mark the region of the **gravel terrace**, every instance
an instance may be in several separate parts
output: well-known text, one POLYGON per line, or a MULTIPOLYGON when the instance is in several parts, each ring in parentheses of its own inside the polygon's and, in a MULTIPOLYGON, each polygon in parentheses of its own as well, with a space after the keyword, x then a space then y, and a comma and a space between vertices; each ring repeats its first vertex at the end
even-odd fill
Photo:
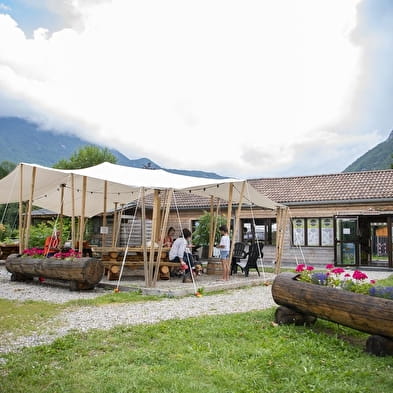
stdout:
MULTIPOLYGON (((274 280, 274 275, 269 273, 262 274, 259 278, 255 272, 250 272, 250 276, 246 278, 241 274, 233 276, 228 283, 217 280, 218 276, 203 275, 197 278, 196 288, 203 287, 206 292, 225 289, 226 292, 198 298, 194 296, 181 296, 194 293, 194 284, 184 284, 178 279, 172 279, 168 281, 159 281, 155 290, 157 294, 167 294, 162 300, 125 304, 112 304, 100 306, 73 307, 55 317, 41 326, 37 326, 37 330, 31 336, 15 337, 11 333, 2 337, 0 345, 0 354, 15 351, 27 346, 35 346, 50 343, 56 339, 73 331, 86 331, 90 329, 109 329, 115 326, 124 325, 149 324, 170 319, 182 319, 204 315, 215 315, 260 310, 275 306, 271 293, 271 286, 264 286, 262 282, 274 280)), ((20 301, 29 300, 36 300, 61 303, 76 299, 87 299, 97 297, 113 291, 113 288, 97 287, 91 291, 70 292, 68 284, 47 281, 41 284, 37 279, 30 283, 10 282, 10 276, 4 266, 0 266, 0 298, 20 301)), ((125 279, 120 282, 123 289, 134 289, 139 288, 143 290, 143 279, 125 279)), ((389 276, 393 272, 375 271, 366 271, 369 277, 377 280, 389 276)), ((102 285, 116 285, 117 281, 107 282, 103 280, 102 285)))
MULTIPOLYGON (((0 345, 0 353, 6 353, 18 350, 27 346, 35 346, 50 343, 56 339, 73 331, 86 331, 90 329, 108 329, 120 325, 130 325, 156 323, 163 320, 174 319, 183 319, 203 315, 215 315, 265 309, 275 305, 271 295, 271 287, 261 285, 266 280, 272 281, 275 275, 266 273, 259 278, 256 274, 251 274, 248 280, 241 274, 234 277, 227 283, 217 280, 217 276, 202 275, 195 284, 207 290, 229 289, 224 293, 200 297, 191 296, 177 297, 165 297, 161 300, 126 304, 112 304, 100 306, 75 307, 60 314, 42 326, 37 326, 37 330, 31 336, 15 337, 11 334, 3 336, 0 345), (232 289, 240 285, 249 285, 245 288, 232 289)), ((51 286, 49 282, 40 283, 37 279, 30 283, 10 282, 10 275, 3 266, 0 266, 0 298, 23 301, 28 300, 36 300, 63 303, 70 300, 93 298, 114 291, 98 287, 90 291, 71 292, 66 284, 53 282, 51 286)), ((186 288, 189 292, 194 293, 193 284, 183 284, 178 278, 168 281, 160 281, 157 286, 160 291, 169 290, 169 294, 180 288, 186 288)), ((121 285, 135 287, 137 281, 127 281, 122 280, 121 285)), ((144 282, 139 280, 140 286, 144 282)))

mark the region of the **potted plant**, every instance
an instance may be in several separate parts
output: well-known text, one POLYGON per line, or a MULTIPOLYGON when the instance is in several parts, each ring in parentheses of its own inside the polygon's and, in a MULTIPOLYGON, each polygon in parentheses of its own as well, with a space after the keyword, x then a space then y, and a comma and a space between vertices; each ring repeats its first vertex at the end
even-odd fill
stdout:
MULTIPOLYGON (((202 253, 201 257, 206 260, 209 256, 208 254, 210 238, 210 232, 212 216, 209 212, 204 212, 204 214, 198 218, 198 223, 194 231, 192 236, 192 240, 193 244, 202 247, 202 253)), ((219 242, 220 238, 220 233, 218 228, 222 225, 226 223, 226 218, 220 215, 213 218, 217 220, 215 224, 216 232, 215 230, 214 243, 219 242)))

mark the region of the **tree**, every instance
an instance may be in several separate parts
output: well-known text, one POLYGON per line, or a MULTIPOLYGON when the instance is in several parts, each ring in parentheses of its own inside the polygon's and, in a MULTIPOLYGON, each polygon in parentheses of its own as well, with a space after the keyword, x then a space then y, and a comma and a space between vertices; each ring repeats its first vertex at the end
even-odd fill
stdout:
POLYGON ((80 169, 89 167, 97 165, 104 162, 117 163, 117 158, 110 152, 108 148, 101 148, 97 146, 90 145, 81 148, 74 153, 72 155, 69 160, 63 159, 57 162, 53 167, 59 169, 80 169))
MULTIPOLYGON (((198 245, 205 246, 209 245, 210 237, 210 230, 211 214, 206 211, 203 215, 198 218, 198 225, 193 233, 192 240, 194 244, 198 245)), ((216 230, 214 240, 215 243, 219 242, 220 238, 220 232, 218 228, 222 225, 226 224, 226 218, 220 215, 215 217, 216 221, 216 230)))
MULTIPOLYGON (((0 222, 5 225, 6 231, 2 232, 3 237, 11 237, 16 234, 13 233, 13 228, 17 225, 18 217, 18 203, 10 203, 6 204, 0 204, 0 222)), ((10 173, 16 167, 15 163, 8 161, 2 161, 0 164, 0 179, 4 177, 10 173)))
POLYGON ((14 168, 15 170, 16 165, 15 163, 8 161, 2 161, 0 164, 0 179, 4 177, 10 173, 14 168))

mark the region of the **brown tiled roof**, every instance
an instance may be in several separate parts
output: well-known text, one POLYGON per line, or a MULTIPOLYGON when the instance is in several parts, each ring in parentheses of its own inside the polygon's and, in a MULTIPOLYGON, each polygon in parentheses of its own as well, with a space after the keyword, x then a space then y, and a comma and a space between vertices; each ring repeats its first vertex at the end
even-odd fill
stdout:
POLYGON ((291 177, 251 179, 250 182, 257 190, 274 201, 281 203, 311 202, 369 200, 378 199, 393 199, 393 170, 373 170, 375 171, 353 172, 323 175, 291 177))
MULTIPOLYGON (((252 179, 248 181, 261 193, 276 202, 284 204, 309 203, 317 202, 316 203, 348 201, 384 200, 389 199, 393 201, 393 170, 373 170, 375 171, 353 172, 322 175, 290 177, 252 179)), ((210 209, 210 198, 201 197, 194 194, 175 192, 175 198, 177 207, 181 209, 210 209)), ((221 207, 227 206, 227 201, 221 201, 221 207)), ((172 200, 172 208, 175 207, 174 200, 172 200)))

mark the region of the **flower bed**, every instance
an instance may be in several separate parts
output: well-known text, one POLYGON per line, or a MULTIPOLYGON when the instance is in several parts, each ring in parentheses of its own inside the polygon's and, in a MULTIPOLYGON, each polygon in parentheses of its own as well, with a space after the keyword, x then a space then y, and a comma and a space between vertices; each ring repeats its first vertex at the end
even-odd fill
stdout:
POLYGON ((298 264, 294 272, 299 273, 298 278, 301 281, 308 282, 319 285, 322 285, 339 289, 342 289, 357 293, 389 299, 393 300, 393 287, 386 287, 378 286, 376 281, 368 278, 367 274, 359 270, 351 271, 340 267, 336 267, 330 264, 326 265, 326 272, 316 272, 312 265, 298 264))
MULTIPOLYGON (((313 266, 299 265, 295 274, 291 273, 280 273, 274 281, 272 288, 273 299, 280 307, 276 310, 275 321, 279 324, 309 324, 314 322, 316 317, 334 322, 368 333, 372 334, 366 345, 368 352, 378 355, 393 355, 393 301, 389 299, 371 296, 369 291, 377 293, 375 283, 363 273, 358 271, 352 272, 328 266, 327 272, 315 272, 313 266)), ((386 290, 382 293, 386 296, 386 290)))

